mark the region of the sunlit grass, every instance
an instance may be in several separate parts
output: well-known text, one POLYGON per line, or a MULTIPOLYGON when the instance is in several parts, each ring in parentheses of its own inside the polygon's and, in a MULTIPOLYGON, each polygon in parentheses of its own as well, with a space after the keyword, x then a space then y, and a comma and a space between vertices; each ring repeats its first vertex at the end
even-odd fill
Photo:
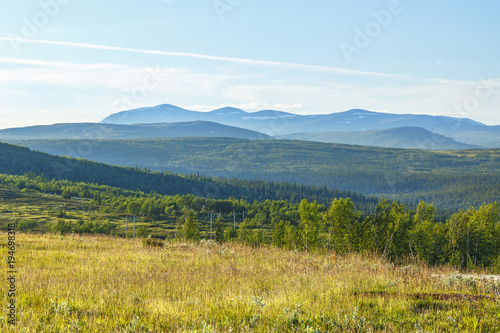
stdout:
MULTIPOLYGON (((352 255, 341 257, 330 254, 314 254, 288 251, 275 248, 252 248, 237 244, 220 245, 209 242, 198 244, 168 242, 162 247, 144 247, 141 241, 99 236, 71 236, 18 234, 16 254, 17 264, 17 325, 12 327, 6 323, 5 314, 2 319, 2 330, 12 329, 17 332, 279 332, 295 331, 324 332, 361 332, 442 331, 498 331, 500 327, 498 302, 488 299, 469 300, 467 294, 492 294, 493 284, 452 278, 438 279, 430 275, 450 273, 445 269, 435 270, 416 265, 398 267, 370 255, 352 255), (459 297, 437 298, 425 294, 455 294, 459 297)), ((1 283, 0 289, 3 305, 7 302, 7 283, 1 283)), ((6 244, 6 235, 1 233, 0 244, 6 244)), ((2 255, 7 257, 7 248, 2 246, 2 255)))

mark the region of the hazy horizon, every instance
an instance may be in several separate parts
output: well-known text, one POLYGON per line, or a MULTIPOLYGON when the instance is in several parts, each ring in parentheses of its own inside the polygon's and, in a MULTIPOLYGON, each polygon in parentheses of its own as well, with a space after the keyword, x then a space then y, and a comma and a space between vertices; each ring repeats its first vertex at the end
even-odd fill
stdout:
POLYGON ((115 112, 167 103, 201 111, 231 105, 250 112, 265 109, 272 109, 300 114, 327 114, 356 108, 398 114, 424 114, 468 118, 490 125, 500 125, 500 47, 496 41, 500 27, 496 16, 500 3, 491 0, 478 3, 444 1, 437 3, 425 3, 406 0, 370 1, 351 3, 323 0, 312 3, 290 3, 238 0, 217 0, 200 3, 195 1, 151 0, 138 3, 78 1, 74 0, 31 0, 9 4, 0 14, 3 24, 0 28, 0 128, 68 122, 97 122, 115 112))

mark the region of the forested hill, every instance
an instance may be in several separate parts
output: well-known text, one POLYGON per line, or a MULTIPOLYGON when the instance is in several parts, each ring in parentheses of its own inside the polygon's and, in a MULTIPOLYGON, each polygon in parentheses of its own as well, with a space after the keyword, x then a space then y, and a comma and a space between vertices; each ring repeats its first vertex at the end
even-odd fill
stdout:
POLYGON ((322 186, 326 184, 329 188, 354 191, 368 195, 375 195, 417 204, 421 200, 434 203, 438 207, 455 210, 497 201, 500 196, 500 149, 448 151, 439 152, 405 149, 395 149, 287 140, 245 140, 222 138, 180 138, 176 139, 136 140, 61 140, 17 141, 24 146, 54 154, 85 158, 108 164, 146 168, 156 171, 166 171, 186 174, 199 172, 209 176, 232 178, 259 179, 269 181, 286 181, 294 183, 322 186))
POLYGON ((197 175, 188 176, 164 172, 154 172, 134 167, 118 167, 86 160, 55 156, 40 152, 32 151, 28 148, 0 143, 0 174, 22 175, 33 171, 37 175, 43 175, 47 179, 66 180, 112 186, 132 190, 138 190, 146 193, 153 192, 169 195, 179 195, 191 194, 202 197, 219 198, 223 199, 231 197, 251 201, 256 200, 263 201, 267 199, 274 200, 286 200, 296 204, 303 198, 325 204, 337 197, 350 197, 361 209, 368 209, 374 205, 378 199, 364 196, 348 191, 340 191, 326 188, 326 186, 309 186, 280 182, 268 182, 256 180, 244 180, 220 178, 213 178, 197 175))
POLYGON ((479 149, 483 147, 466 144, 452 139, 452 138, 433 133, 423 128, 417 127, 401 127, 382 130, 363 131, 355 132, 319 132, 297 133, 280 136, 276 138, 290 139, 331 143, 337 143, 394 148, 411 148, 435 150, 450 150, 473 149, 479 149))
POLYGON ((86 139, 90 138, 99 139, 129 139, 152 138, 202 137, 223 137, 247 139, 274 139, 265 134, 246 129, 204 121, 187 122, 125 125, 93 123, 72 123, 48 125, 42 125, 0 130, 0 139, 5 140, 48 139, 86 139))

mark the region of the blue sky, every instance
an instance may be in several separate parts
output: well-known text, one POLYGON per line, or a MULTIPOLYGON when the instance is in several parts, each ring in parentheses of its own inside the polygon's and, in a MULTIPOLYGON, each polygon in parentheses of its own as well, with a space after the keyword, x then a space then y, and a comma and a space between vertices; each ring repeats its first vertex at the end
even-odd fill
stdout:
POLYGON ((497 17, 500 10, 500 1, 487 0, 476 3, 457 0, 427 1, 423 0, 355 1, 321 0, 312 1, 216 0, 144 0, 114 1, 48 0, 15 2, 0 0, 0 128, 64 122, 97 122, 117 111, 166 103, 202 111, 229 105, 252 111, 274 109, 303 114, 333 113, 355 108, 396 113, 422 113, 470 118, 492 125, 500 124, 500 24, 497 17))

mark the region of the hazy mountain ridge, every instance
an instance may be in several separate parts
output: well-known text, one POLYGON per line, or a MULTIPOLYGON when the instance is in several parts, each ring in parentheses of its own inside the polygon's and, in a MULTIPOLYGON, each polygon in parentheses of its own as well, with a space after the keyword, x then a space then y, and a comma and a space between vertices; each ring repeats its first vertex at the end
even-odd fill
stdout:
POLYGON ((124 111, 110 115, 100 123, 75 123, 25 127, 0 130, 0 139, 7 142, 15 140, 59 139, 143 139, 196 137, 223 137, 241 139, 272 139, 277 138, 395 148, 411 148, 433 150, 451 150, 489 148, 500 148, 500 126, 488 126, 470 119, 423 115, 402 115, 376 112, 358 109, 323 115, 299 115, 281 111, 265 110, 250 113, 234 107, 226 107, 207 112, 190 111, 173 105, 163 105, 124 111))
POLYGON ((414 148, 436 150, 450 150, 473 149, 478 149, 483 148, 480 146, 467 144, 455 141, 454 139, 431 132, 423 128, 417 127, 402 127, 398 128, 393 128, 385 130, 377 130, 354 132, 320 132, 314 133, 310 132, 306 133, 297 133, 279 136, 275 138, 283 139, 287 139, 313 141, 329 143, 335 143, 393 148, 414 148))
POLYGON ((384 130, 403 127, 420 127, 437 134, 448 137, 465 144, 490 148, 500 147, 500 126, 489 126, 470 119, 441 116, 435 116, 415 114, 395 114, 376 112, 358 109, 328 114, 304 115, 294 114, 282 111, 266 110, 251 113, 240 109, 229 107, 207 112, 201 112, 183 109, 172 105, 165 104, 149 108, 143 108, 119 112, 109 116, 101 122, 105 123, 128 124, 153 122, 157 123, 162 122, 193 121, 197 120, 212 121, 231 126, 241 127, 275 136, 309 132, 313 133, 322 132, 357 132, 373 130, 384 130))
POLYGON ((137 139, 187 137, 226 137, 242 139, 273 139, 272 137, 250 130, 220 124, 215 122, 199 121, 194 121, 190 122, 165 123, 155 124, 137 124, 133 125, 115 124, 91 123, 75 123, 33 126, 21 128, 16 128, 0 130, 0 140, 51 139, 137 139))

